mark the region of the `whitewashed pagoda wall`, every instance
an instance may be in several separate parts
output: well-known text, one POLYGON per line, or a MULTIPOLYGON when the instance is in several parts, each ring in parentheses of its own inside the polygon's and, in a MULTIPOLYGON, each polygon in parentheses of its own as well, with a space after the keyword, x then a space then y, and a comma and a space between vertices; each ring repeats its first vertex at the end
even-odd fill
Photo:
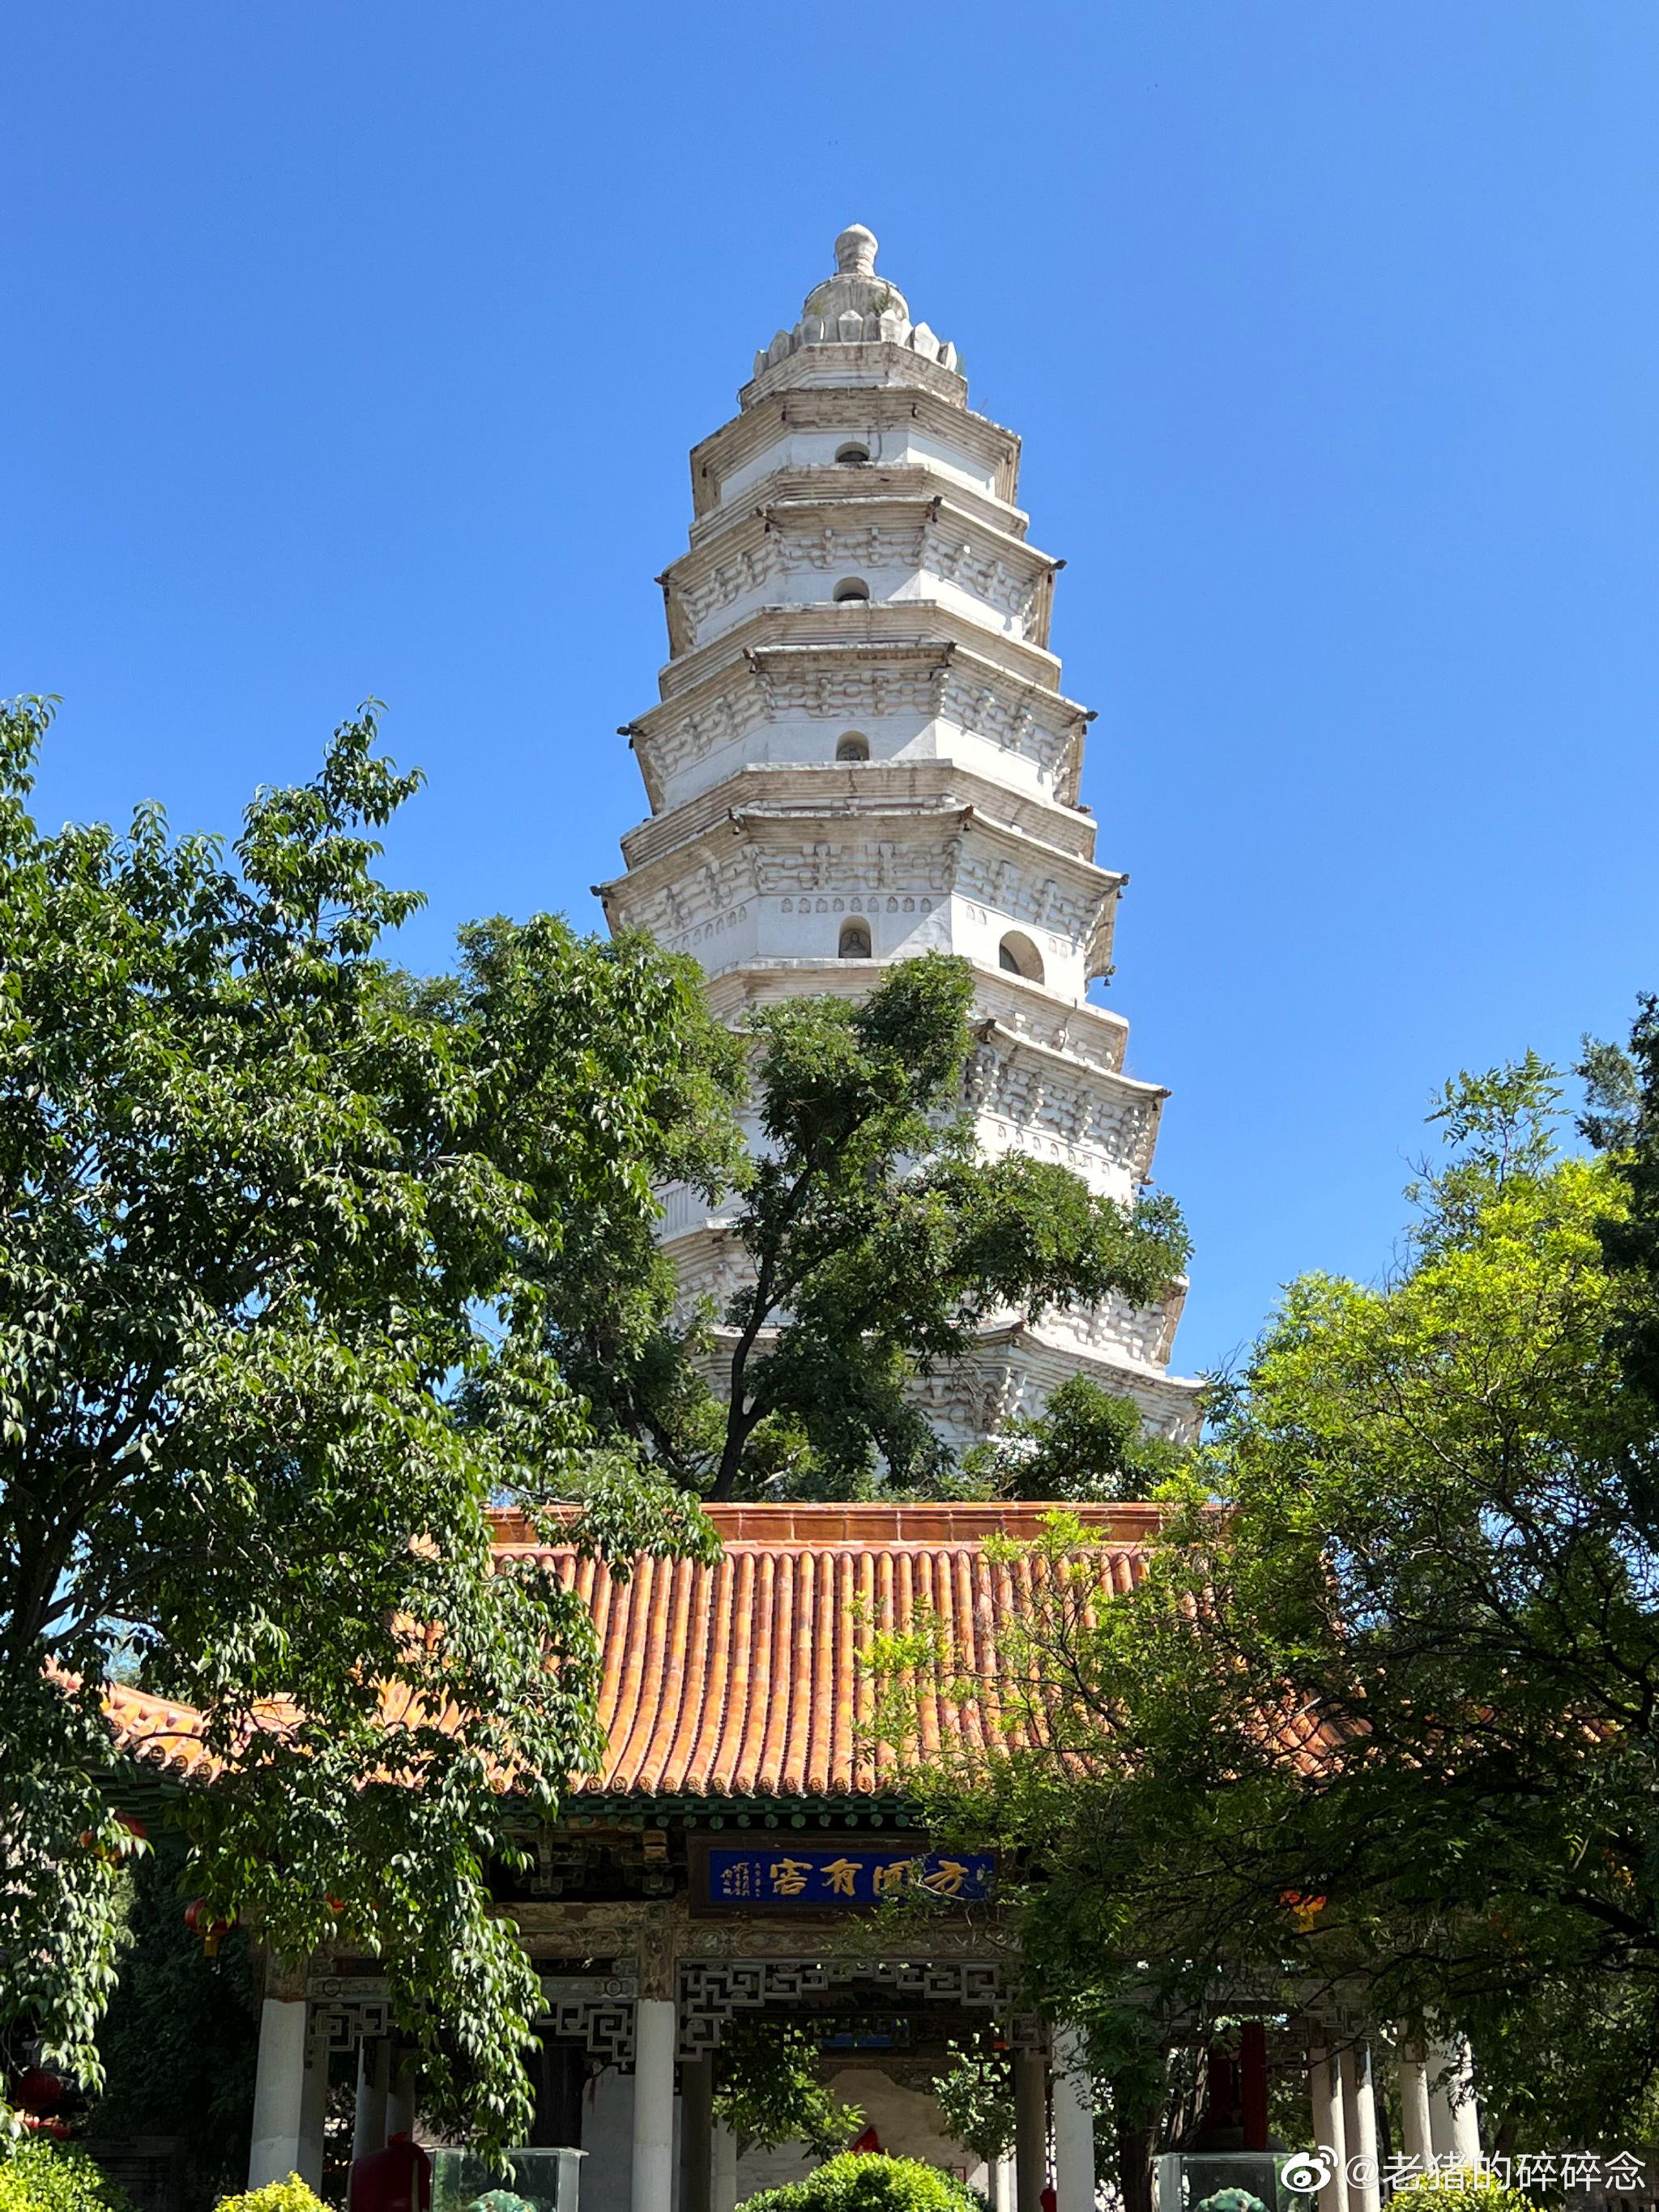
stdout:
MULTIPOLYGON (((1109 969, 1121 874, 1095 863, 1095 823, 1077 797, 1088 710, 1065 696, 1048 639, 1059 562, 1031 544, 1018 497, 1018 439, 969 409, 957 357, 874 272, 874 239, 856 227, 836 241, 837 273, 809 295, 800 321, 758 356, 737 416, 693 451, 690 545, 661 576, 670 647, 655 705, 628 727, 652 811, 623 842, 626 873, 601 889, 612 928, 641 927, 702 962, 722 1017, 800 991, 863 992, 884 963, 937 948, 975 964, 976 1042, 967 1091, 983 1146, 1060 1161, 1099 1190, 1127 1200, 1150 1174, 1164 1091, 1123 1073, 1126 1023, 1085 995, 1109 969)), ((933 1418, 958 1445, 978 1438, 1080 1370, 1133 1396, 1158 1429, 1184 1433, 1193 1423, 1194 1388, 1168 1371, 1179 1300, 1146 1312, 1115 1300, 1095 1310, 988 1329, 967 1368, 921 1386, 933 1418)), ((730 1295, 739 1262, 719 1212, 681 1190, 668 1193, 663 1229, 687 1294, 730 1295)))

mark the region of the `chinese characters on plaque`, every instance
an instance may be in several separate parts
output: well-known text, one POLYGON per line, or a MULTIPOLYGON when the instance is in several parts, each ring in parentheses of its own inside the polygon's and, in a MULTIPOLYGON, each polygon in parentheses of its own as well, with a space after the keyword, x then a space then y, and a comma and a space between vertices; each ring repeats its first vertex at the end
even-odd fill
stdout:
POLYGON ((838 1910, 877 1905, 915 1889, 945 1902, 965 1904, 986 1901, 991 1893, 994 1860, 989 1854, 904 1851, 895 1846, 878 1851, 799 1843, 792 1839, 754 1846, 711 1845, 707 1851, 705 1906, 756 1910, 838 1910))

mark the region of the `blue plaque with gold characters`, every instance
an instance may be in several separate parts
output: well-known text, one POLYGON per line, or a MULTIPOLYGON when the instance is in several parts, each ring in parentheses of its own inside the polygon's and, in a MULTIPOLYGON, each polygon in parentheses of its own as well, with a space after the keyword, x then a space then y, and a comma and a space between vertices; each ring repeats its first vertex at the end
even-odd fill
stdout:
POLYGON ((896 1838, 878 1844, 868 1837, 808 1843, 787 1832, 755 1839, 697 1838, 692 1863, 693 1909, 702 1913, 832 1913, 878 1906, 889 1899, 916 1896, 945 1905, 966 1905, 988 1902, 992 1892, 995 1863, 993 1855, 921 1849, 896 1838))

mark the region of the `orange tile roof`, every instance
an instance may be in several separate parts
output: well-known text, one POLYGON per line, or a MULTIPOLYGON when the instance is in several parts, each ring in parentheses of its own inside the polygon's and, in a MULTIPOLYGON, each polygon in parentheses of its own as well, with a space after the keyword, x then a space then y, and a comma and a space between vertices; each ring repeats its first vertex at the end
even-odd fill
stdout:
POLYGON ((197 1710, 118 1682, 106 1688, 103 1703, 119 1751, 168 1779, 193 1782, 211 1779, 222 1763, 204 1741, 202 1718, 197 1710))
MULTIPOLYGON (((901 1788, 902 1762, 895 1750, 867 1741, 876 1690, 866 1662, 877 1633, 935 1620, 963 1674, 984 1685, 981 1694, 959 1703, 941 1682, 922 1688, 916 1715, 922 1755, 951 1741, 982 1742, 993 1729, 1000 1623, 1030 1608, 1036 1569, 1029 1559, 996 1560, 985 1549, 986 1536, 1035 1537, 1049 1507, 1042 1505, 732 1505, 709 1509, 724 1548, 714 1565, 641 1559, 623 1580, 566 1546, 544 1546, 516 1516, 496 1516, 497 1553, 546 1557, 590 1607, 599 1636, 602 1667, 599 1706, 609 1751, 601 1770, 575 1784, 580 1796, 635 1800, 877 1797, 901 1788)), ((186 1709, 113 1685, 107 1705, 122 1749, 179 1779, 206 1779, 216 1764, 200 1741, 198 1717, 186 1709)), ((1156 1507, 1084 1508, 1080 1516, 1099 1530, 1104 1583, 1120 1591, 1139 1578, 1156 1507)))

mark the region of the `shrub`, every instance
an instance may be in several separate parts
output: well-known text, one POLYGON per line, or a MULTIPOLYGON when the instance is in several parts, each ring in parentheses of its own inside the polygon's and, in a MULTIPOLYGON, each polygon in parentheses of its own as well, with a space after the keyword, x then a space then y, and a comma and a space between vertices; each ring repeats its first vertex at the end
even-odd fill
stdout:
POLYGON ((1426 2175, 1395 2190, 1389 2200, 1390 2212, 1536 2212, 1536 2207, 1524 2191, 1504 2185, 1479 2169, 1460 2168, 1426 2175))
POLYGON ((844 2153, 830 2159, 801 2181, 758 2193, 748 2199, 739 2212, 983 2212, 982 2200, 964 2185, 939 2169, 919 2161, 874 2153, 844 2153))
POLYGON ((125 2191, 108 2179, 85 2150, 41 2137, 24 2140, 0 2156, 0 2212, 133 2212, 125 2191))
POLYGON ((215 2212, 328 2212, 328 2209, 296 2173, 291 2173, 286 2181, 269 2183, 258 2188, 220 2198, 215 2212))

